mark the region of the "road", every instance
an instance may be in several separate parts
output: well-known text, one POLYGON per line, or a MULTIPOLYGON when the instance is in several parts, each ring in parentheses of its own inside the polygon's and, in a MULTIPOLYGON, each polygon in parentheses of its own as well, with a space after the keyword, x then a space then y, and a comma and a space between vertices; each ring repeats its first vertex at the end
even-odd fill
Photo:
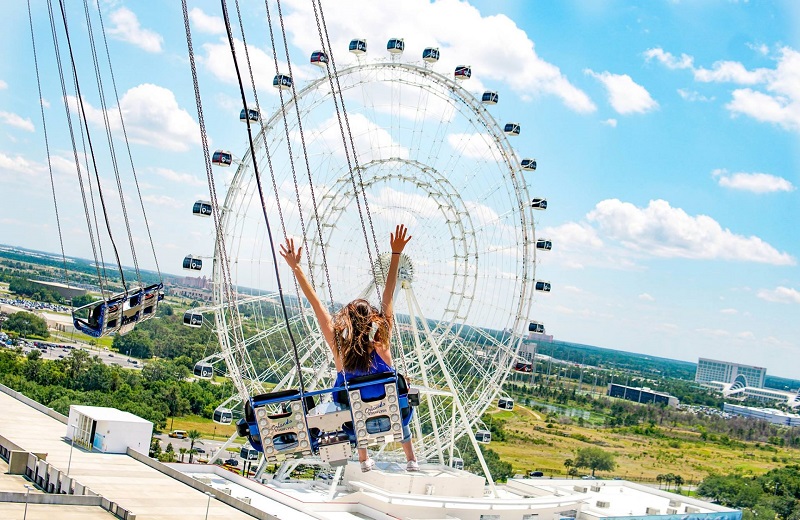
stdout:
MULTIPOLYGON (((195 442, 195 448, 204 450, 205 453, 199 453, 199 458, 206 459, 215 455, 217 451, 221 448, 225 441, 224 439, 220 440, 201 439, 195 442)), ((190 449, 191 444, 191 440, 187 438, 183 439, 171 438, 166 434, 157 434, 153 436, 161 441, 161 451, 165 450, 168 444, 172 443, 174 451, 179 455, 180 448, 190 449)), ((238 453, 230 453, 220 458, 224 459, 233 458, 239 460, 240 465, 242 462, 238 453)), ((241 446, 237 444, 233 446, 238 449, 241 446)), ((188 461, 188 457, 184 460, 188 461)))
MULTIPOLYGON (((81 345, 73 344, 69 346, 86 351, 92 356, 97 356, 105 365, 118 365, 126 368, 135 369, 141 369, 143 362, 138 359, 129 357, 116 352, 104 350, 91 349, 81 345)), ((43 359, 56 360, 54 359, 66 358, 69 354, 71 349, 67 348, 58 348, 50 347, 44 350, 38 349, 41 353, 43 359)), ((25 354, 37 348, 32 346, 23 346, 23 351, 25 354)), ((58 345, 67 344, 59 341, 58 345)))

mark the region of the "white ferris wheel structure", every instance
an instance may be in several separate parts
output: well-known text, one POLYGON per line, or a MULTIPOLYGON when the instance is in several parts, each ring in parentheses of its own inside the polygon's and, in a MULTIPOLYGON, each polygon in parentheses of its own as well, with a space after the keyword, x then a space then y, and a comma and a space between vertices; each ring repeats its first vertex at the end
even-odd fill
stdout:
POLYGON ((304 244, 304 267, 322 300, 333 310, 357 297, 378 301, 389 256, 389 230, 404 222, 413 237, 401 259, 392 347, 395 367, 421 395, 411 426, 418 458, 450 465, 460 457, 455 442, 466 435, 478 453, 475 433, 486 429, 480 418, 500 395, 526 335, 535 292, 546 284, 535 280, 537 245, 534 216, 537 205, 529 193, 536 161, 518 154, 510 144, 520 133, 521 123, 498 123, 491 111, 499 96, 490 90, 477 97, 463 87, 465 67, 453 74, 437 70, 433 59, 410 64, 394 52, 388 60, 370 60, 359 54, 357 62, 337 71, 337 84, 345 103, 355 157, 346 154, 332 85, 325 70, 295 90, 288 76, 277 74, 275 84, 281 94, 281 104, 270 117, 257 117, 253 149, 243 152, 220 209, 224 244, 217 239, 214 253, 213 306, 193 312, 212 311, 221 350, 203 362, 224 361, 237 392, 221 409, 226 410, 259 393, 302 387, 308 390, 331 387, 336 376, 331 357, 311 310, 298 293, 292 275, 279 257, 278 266, 288 307, 288 327, 276 295, 275 266, 262 212, 269 214, 276 243, 286 235, 304 244), (262 209, 252 158, 258 162, 266 204, 262 209), (233 291, 227 290, 219 259, 227 258, 233 291), (293 330, 297 352, 287 332, 293 330))

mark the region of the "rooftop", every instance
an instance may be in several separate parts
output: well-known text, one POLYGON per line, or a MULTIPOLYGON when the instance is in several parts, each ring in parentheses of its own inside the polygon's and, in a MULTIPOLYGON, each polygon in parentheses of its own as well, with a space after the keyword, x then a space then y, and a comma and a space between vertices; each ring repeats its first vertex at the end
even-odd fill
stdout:
POLYGON ((129 422, 144 423, 153 424, 148 421, 133 414, 113 408, 79 405, 71 405, 71 410, 74 410, 96 421, 108 421, 129 422))

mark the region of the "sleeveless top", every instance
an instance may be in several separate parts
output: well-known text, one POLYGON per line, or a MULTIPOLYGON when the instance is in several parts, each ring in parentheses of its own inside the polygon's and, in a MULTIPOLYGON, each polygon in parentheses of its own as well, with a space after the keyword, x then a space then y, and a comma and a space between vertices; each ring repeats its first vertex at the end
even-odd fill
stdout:
MULTIPOLYGON (((356 370, 352 371, 344 370, 338 373, 334 385, 336 387, 344 387, 345 378, 348 381, 355 377, 379 373, 388 372, 394 373, 395 369, 387 364, 374 349, 370 355, 370 365, 368 371, 356 370)), ((376 385, 374 386, 366 386, 361 388, 362 397, 365 399, 379 398, 383 393, 383 385, 376 385)))

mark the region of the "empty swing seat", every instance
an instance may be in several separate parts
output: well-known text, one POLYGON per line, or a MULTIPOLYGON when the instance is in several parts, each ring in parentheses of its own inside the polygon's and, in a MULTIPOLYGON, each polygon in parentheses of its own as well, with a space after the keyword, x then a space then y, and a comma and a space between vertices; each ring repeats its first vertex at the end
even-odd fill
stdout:
POLYGON ((130 292, 118 294, 108 299, 88 304, 73 311, 73 322, 75 329, 92 337, 100 337, 115 333, 124 334, 132 330, 136 323, 147 320, 155 315, 158 304, 164 297, 162 292, 163 284, 155 284, 130 292))

